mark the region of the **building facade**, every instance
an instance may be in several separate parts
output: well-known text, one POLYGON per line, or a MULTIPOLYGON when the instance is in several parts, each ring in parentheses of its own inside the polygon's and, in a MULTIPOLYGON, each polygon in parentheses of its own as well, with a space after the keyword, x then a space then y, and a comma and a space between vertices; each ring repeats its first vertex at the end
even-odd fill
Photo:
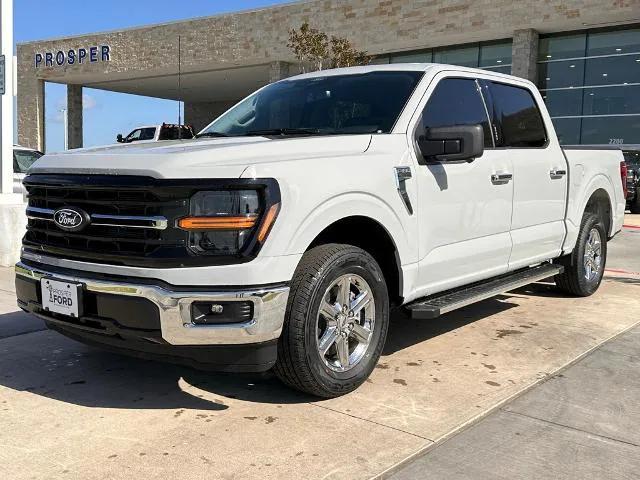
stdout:
POLYGON ((375 55, 374 63, 415 62, 436 62, 471 66, 517 75, 535 82, 544 94, 562 142, 568 144, 640 143, 640 0, 440 0, 312 0, 255 10, 124 30, 18 44, 18 141, 25 146, 43 149, 45 144, 44 82, 67 84, 69 148, 82 146, 82 87, 88 87, 185 101, 185 120, 199 129, 238 100, 264 84, 287 77, 300 69, 287 46, 289 28, 297 28, 305 21, 331 35, 348 37, 356 47, 375 55))

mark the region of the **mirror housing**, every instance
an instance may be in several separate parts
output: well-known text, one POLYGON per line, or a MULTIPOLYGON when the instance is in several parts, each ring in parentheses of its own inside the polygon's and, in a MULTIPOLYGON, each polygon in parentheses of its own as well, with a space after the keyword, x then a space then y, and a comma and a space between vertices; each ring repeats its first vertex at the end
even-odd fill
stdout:
POLYGON ((443 162, 458 161, 464 161, 471 162, 476 158, 482 156, 484 149, 484 133, 481 124, 475 125, 460 125, 441 127, 427 128, 425 134, 419 136, 417 143, 423 157, 427 161, 439 161, 443 162))
POLYGON ((119 143, 123 143, 124 141, 123 136, 122 134, 118 134, 116 139, 117 139, 118 144, 119 143))

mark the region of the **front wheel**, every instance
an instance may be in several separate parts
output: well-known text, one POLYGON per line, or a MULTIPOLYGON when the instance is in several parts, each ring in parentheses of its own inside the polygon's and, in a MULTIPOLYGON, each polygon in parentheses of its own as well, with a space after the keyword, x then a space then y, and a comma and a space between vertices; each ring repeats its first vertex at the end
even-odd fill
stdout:
POLYGON ((287 385, 310 394, 326 398, 336 397, 353 391, 366 380, 377 363, 386 339, 389 320, 389 303, 386 283, 379 265, 367 252, 354 246, 338 244, 327 244, 312 249, 305 253, 295 273, 292 281, 283 330, 278 346, 278 359, 274 369, 277 376, 287 385))
POLYGON ((597 290, 602 280, 606 263, 607 251, 607 234, 602 219, 594 213, 586 213, 582 221, 576 245, 572 254, 560 259, 559 263, 564 265, 565 269, 563 273, 555 277, 556 285, 563 291, 579 296, 590 296, 597 290))

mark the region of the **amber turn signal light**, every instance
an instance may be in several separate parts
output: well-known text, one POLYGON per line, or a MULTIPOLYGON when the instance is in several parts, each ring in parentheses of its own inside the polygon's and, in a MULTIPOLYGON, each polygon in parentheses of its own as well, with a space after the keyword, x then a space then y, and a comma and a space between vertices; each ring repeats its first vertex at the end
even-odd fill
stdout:
POLYGON ((278 215, 280 207, 280 203, 278 203, 271 206, 267 212, 265 216, 264 220, 258 232, 258 242, 263 243, 267 236, 270 230, 278 215))
POLYGON ((178 226, 185 230, 240 230, 252 228, 255 226, 258 217, 254 215, 250 216, 218 217, 187 217, 183 218, 178 221, 178 226))

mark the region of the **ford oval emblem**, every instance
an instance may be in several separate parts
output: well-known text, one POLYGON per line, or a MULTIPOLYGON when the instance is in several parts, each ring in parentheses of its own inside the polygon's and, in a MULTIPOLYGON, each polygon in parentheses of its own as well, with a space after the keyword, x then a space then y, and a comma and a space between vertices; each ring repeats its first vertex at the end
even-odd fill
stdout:
POLYGON ((61 208, 55 211, 53 215, 53 220, 56 225, 63 230, 75 232, 84 229, 90 222, 90 218, 88 214, 82 210, 77 208, 70 207, 66 208, 61 208))

